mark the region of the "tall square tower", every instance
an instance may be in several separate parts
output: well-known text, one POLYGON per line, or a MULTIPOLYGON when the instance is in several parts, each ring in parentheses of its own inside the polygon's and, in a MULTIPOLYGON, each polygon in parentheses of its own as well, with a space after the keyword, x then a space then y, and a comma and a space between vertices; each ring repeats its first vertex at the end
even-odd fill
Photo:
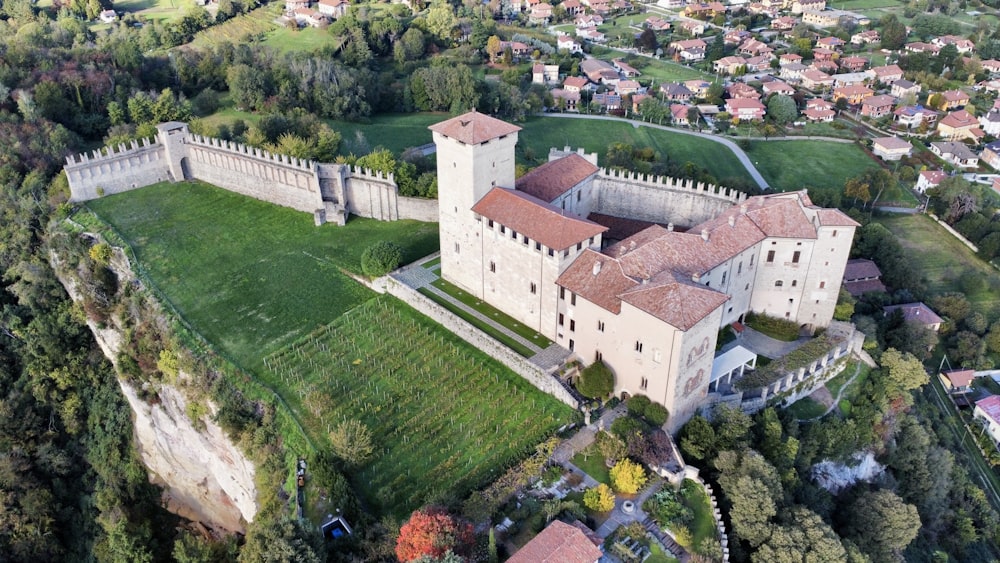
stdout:
POLYGON ((442 274, 445 279, 483 299, 482 260, 481 218, 471 208, 494 187, 513 189, 515 184, 515 149, 519 127, 477 112, 473 111, 428 127, 432 130, 437 153, 439 220, 442 274))

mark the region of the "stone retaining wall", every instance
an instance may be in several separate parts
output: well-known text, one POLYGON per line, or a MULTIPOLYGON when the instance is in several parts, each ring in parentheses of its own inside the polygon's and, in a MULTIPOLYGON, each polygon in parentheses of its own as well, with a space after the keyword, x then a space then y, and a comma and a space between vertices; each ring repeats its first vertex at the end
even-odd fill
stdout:
POLYGON ((537 388, 576 409, 580 407, 578 401, 563 387, 555 376, 545 372, 518 354, 457 316, 440 305, 408 286, 388 276, 385 280, 385 291, 400 299, 418 311, 444 326, 448 330, 491 357, 502 363, 537 388))

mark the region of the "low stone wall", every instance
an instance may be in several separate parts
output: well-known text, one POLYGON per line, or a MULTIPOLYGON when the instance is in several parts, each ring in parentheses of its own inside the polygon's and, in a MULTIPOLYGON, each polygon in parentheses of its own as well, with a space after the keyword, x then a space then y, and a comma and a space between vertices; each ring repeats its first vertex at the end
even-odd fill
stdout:
POLYGON ((932 219, 948 231, 952 235, 973 251, 978 253, 978 246, 971 242, 960 233, 956 231, 956 230, 933 214, 928 214, 931 219, 932 219))
POLYGON ((441 306, 408 286, 388 276, 385 280, 385 291, 398 298, 438 323, 473 346, 505 365, 540 390, 554 397, 575 409, 580 407, 578 401, 563 387, 555 376, 544 372, 526 359, 441 306))
POLYGON ((603 214, 659 223, 673 223, 679 226, 689 227, 714 218, 729 208, 745 199, 746 195, 735 190, 688 180, 663 177, 654 177, 618 171, 603 170, 596 176, 594 193, 598 194, 592 211, 603 214))
POLYGON ((403 219, 409 219, 427 222, 439 222, 439 207, 437 199, 428 199, 399 196, 397 200, 398 206, 398 218, 403 219))

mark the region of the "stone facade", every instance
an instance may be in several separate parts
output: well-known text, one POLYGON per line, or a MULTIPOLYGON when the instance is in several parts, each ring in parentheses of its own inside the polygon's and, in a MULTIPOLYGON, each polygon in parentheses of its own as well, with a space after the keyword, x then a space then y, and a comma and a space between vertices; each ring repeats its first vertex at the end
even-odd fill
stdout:
POLYGON ((716 217, 723 211, 745 199, 746 195, 737 191, 682 179, 646 176, 623 172, 603 170, 594 182, 594 202, 592 211, 607 215, 660 223, 671 223, 681 226, 691 226, 716 217))

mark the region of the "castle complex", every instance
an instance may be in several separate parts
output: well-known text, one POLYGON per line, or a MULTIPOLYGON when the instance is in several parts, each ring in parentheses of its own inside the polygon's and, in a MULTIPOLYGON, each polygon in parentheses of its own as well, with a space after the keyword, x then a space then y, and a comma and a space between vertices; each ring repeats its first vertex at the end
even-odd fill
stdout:
POLYGON ((615 394, 643 394, 670 409, 670 429, 677 429, 707 400, 719 329, 753 311, 789 319, 810 330, 830 324, 857 223, 839 211, 814 207, 804 191, 747 198, 743 193, 707 185, 599 169, 596 154, 552 150, 549 162, 516 179, 515 148, 520 127, 472 111, 430 127, 437 150, 438 201, 401 197, 392 177, 340 165, 309 162, 226 141, 190 134, 185 123, 161 123, 156 139, 68 158, 66 169, 73 201, 84 201, 161 182, 195 178, 241 194, 313 214, 316 223, 345 223, 348 213, 383 220, 413 219, 440 222, 442 277, 563 346, 585 364, 602 361, 615 373, 615 394))
POLYGON ((719 329, 753 311, 792 320, 808 330, 827 326, 831 321, 857 223, 838 210, 814 207, 804 191, 736 199, 707 216, 686 210, 687 195, 658 191, 665 199, 621 198, 622 184, 642 185, 636 177, 624 179, 599 171, 594 155, 553 153, 551 161, 515 180, 514 151, 519 127, 473 112, 431 126, 437 151, 442 276, 571 351, 585 364, 602 360, 615 374, 615 394, 644 394, 670 409, 672 429, 680 426, 703 404, 708 392, 719 329), (607 234, 623 218, 655 223, 612 243, 607 234), (674 221, 689 228, 686 233, 674 228, 674 221), (628 200, 612 207, 608 199, 628 200))

